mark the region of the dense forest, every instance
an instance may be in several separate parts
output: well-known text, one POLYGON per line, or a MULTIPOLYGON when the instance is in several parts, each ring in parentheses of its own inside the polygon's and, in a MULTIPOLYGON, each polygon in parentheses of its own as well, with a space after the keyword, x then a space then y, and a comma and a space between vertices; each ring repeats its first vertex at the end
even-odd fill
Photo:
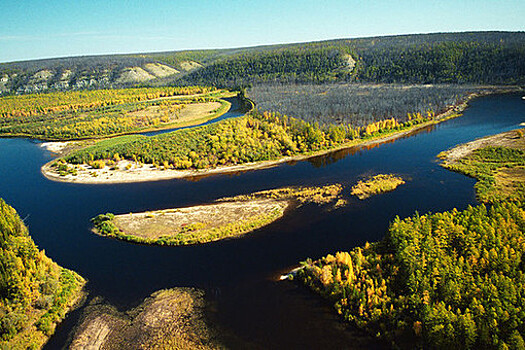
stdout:
POLYGON ((398 83, 525 84, 525 32, 465 32, 391 36, 351 39, 343 39, 315 42, 264 46, 232 49, 182 51, 145 54, 79 57, 21 62, 0 63, 0 92, 7 94, 52 90, 89 89, 127 86, 135 84, 162 85, 210 85, 226 87, 248 86, 263 82, 297 83, 302 82, 377 82, 398 83), (165 72, 157 74, 151 65, 161 65, 165 72), (134 73, 129 75, 130 68, 134 73))
POLYGON ((414 113, 406 122, 402 123, 393 118, 380 121, 361 127, 353 127, 349 125, 336 125, 321 126, 317 123, 312 123, 274 113, 254 111, 243 117, 225 120, 212 124, 190 129, 185 129, 151 137, 143 136, 128 136, 101 141, 94 145, 75 152, 65 157, 65 161, 74 164, 90 164, 98 160, 108 160, 112 162, 123 158, 137 162, 177 169, 201 169, 225 165, 231 165, 275 159, 300 154, 306 154, 335 147, 352 141, 356 142, 412 127, 423 122, 433 121, 433 114, 414 113))
POLYGON ((326 84, 264 84, 256 85, 247 90, 247 96, 255 102, 258 109, 290 115, 313 123, 318 122, 322 124, 349 124, 355 126, 364 126, 372 122, 393 118, 403 122, 407 120, 409 115, 415 113, 425 114, 429 112, 438 114, 450 106, 462 100, 470 93, 485 90, 481 87, 462 85, 412 85, 408 86, 388 84, 352 84, 328 83, 326 84))
POLYGON ((81 288, 85 282, 82 278, 72 271, 60 267, 38 249, 29 235, 26 227, 14 209, 0 199, 0 349, 29 349, 40 348, 54 331, 56 323, 62 319, 72 304, 77 298, 81 288))
POLYGON ((202 83, 207 85, 222 86, 244 86, 256 83, 277 81, 284 82, 296 82, 300 81, 311 82, 335 81, 349 75, 354 65, 353 59, 340 48, 290 48, 268 52, 245 53, 227 57, 190 73, 178 82, 194 85, 202 83))
POLYGON ((525 332, 525 271, 523 255, 525 248, 525 214, 523 204, 508 202, 496 204, 488 208, 482 205, 461 211, 454 210, 436 214, 418 215, 402 220, 398 218, 393 221, 387 235, 381 242, 327 256, 317 261, 306 261, 296 277, 334 303, 336 310, 348 321, 374 334, 410 348, 463 349, 523 349, 525 332))
POLYGON ((509 147, 491 146, 477 149, 459 159, 443 165, 448 168, 477 178, 476 191, 479 199, 487 203, 461 211, 455 209, 449 212, 413 216, 405 219, 396 218, 391 224, 388 233, 382 241, 346 252, 340 252, 315 261, 308 259, 297 275, 298 279, 329 300, 344 319, 373 334, 391 341, 399 347, 449 349, 525 349, 525 238, 525 190, 523 138, 523 130, 516 130, 504 134, 503 138, 509 147))

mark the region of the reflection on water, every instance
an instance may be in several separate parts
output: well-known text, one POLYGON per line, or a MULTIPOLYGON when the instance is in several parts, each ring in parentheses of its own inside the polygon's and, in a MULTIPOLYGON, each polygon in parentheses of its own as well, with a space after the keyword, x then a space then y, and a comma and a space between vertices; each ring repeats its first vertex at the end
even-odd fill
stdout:
MULTIPOLYGON (((221 328, 232 348, 256 348, 289 349, 315 348, 332 349, 381 347, 380 343, 342 323, 329 305, 305 289, 290 282, 279 282, 274 279, 277 274, 309 257, 314 258, 381 239, 395 215, 405 217, 417 210, 421 212, 446 210, 456 207, 460 209, 475 203, 473 187, 474 180, 441 168, 435 161, 436 154, 455 145, 480 137, 516 128, 523 120, 525 102, 517 95, 488 96, 475 101, 462 117, 447 121, 393 142, 347 149, 311 159, 262 170, 192 179, 179 179, 146 183, 105 185, 83 185, 51 182, 41 175, 39 167, 53 157, 30 141, 19 139, 0 139, 0 196, 17 209, 28 225, 35 242, 60 264, 77 271, 89 280, 91 296, 101 296, 122 310, 137 306, 146 296, 159 289, 180 286, 190 286, 204 289, 208 294, 210 318, 221 328), (125 213, 185 206, 209 202, 219 198, 285 186, 341 183, 346 186, 352 186, 363 175, 383 172, 401 174, 412 179, 395 191, 363 201, 348 196, 349 206, 333 211, 323 211, 314 205, 307 205, 289 213, 276 222, 242 238, 189 247, 159 247, 130 244, 97 236, 91 233, 90 218, 103 212, 125 213)), ((65 342, 78 314, 73 314, 58 328, 47 349, 60 348, 65 342)))

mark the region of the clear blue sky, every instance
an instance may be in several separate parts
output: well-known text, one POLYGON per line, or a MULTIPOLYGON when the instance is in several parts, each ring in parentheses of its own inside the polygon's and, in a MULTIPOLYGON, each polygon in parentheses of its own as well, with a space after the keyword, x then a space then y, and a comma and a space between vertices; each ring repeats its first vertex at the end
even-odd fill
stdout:
POLYGON ((217 48, 250 46, 264 44, 296 42, 393 34, 490 30, 525 31, 525 0, 424 0, 414 1, 394 0, 376 1, 336 0, 312 1, 308 0, 252 1, 225 0, 207 1, 161 1, 61 0, 0 0, 0 62, 41 58, 97 54, 146 52, 203 48, 217 48))

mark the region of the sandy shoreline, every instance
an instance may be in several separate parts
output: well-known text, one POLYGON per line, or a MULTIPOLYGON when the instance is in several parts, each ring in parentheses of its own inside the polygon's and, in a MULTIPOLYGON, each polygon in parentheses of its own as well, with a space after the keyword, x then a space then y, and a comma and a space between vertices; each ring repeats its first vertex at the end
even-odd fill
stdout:
POLYGON ((217 167, 212 169, 190 170, 157 169, 150 164, 138 164, 128 161, 120 161, 116 166, 117 170, 110 170, 109 165, 101 169, 92 169, 84 164, 76 176, 70 174, 63 176, 59 175, 51 166, 54 160, 44 165, 41 169, 43 175, 48 179, 54 181, 87 184, 111 184, 158 181, 164 180, 201 177, 211 175, 228 174, 270 168, 286 163, 305 160, 345 149, 350 149, 356 147, 365 147, 392 141, 406 136, 447 120, 466 109, 470 100, 489 93, 474 93, 470 95, 460 104, 450 108, 432 120, 401 131, 363 141, 353 141, 328 150, 323 150, 309 154, 286 157, 275 160, 257 162, 231 166, 217 167))
POLYGON ((476 150, 481 148, 490 147, 502 147, 519 148, 520 142, 515 142, 515 140, 521 138, 518 134, 518 129, 484 137, 477 139, 473 141, 458 145, 439 154, 438 157, 443 160, 442 165, 445 167, 456 162, 461 159, 464 158, 476 150))

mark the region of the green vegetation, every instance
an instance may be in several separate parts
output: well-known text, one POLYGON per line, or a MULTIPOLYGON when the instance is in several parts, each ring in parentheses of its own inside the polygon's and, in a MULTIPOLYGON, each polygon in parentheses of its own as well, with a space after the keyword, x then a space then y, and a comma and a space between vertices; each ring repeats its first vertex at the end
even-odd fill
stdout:
POLYGON ((470 207, 466 210, 415 216, 403 220, 395 218, 384 241, 348 252, 340 252, 315 261, 307 260, 297 275, 298 279, 332 302, 344 319, 373 334, 397 342, 408 342, 410 348, 466 349, 480 348, 507 349, 523 349, 525 332, 525 279, 523 253, 525 249, 525 213, 523 204, 513 203, 497 203, 489 208, 484 206, 470 207))
MULTIPOLYGON (((11 96, 0 98, 0 134, 12 136, 28 136, 48 139, 63 140, 105 136, 142 131, 147 129, 162 128, 188 124, 184 119, 185 112, 190 104, 202 104, 212 102, 220 102, 222 106, 214 111, 212 116, 205 113, 202 117, 209 119, 225 112, 229 106, 228 102, 218 99, 221 92, 210 88, 196 87, 186 87, 184 88, 150 88, 90 91, 86 92, 60 92, 19 96, 11 96)), ((190 124, 196 121, 190 120, 190 124)))
POLYGON ((500 134, 459 146, 440 155, 446 159, 445 167, 477 178, 476 190, 480 199, 492 203, 489 207, 482 205, 461 211, 455 209, 448 212, 415 216, 402 220, 396 217, 383 241, 347 252, 338 252, 335 256, 329 255, 317 261, 307 260, 297 275, 298 279, 332 302, 344 319, 375 335, 392 341, 395 346, 416 348, 457 349, 525 349, 525 343, 525 232, 525 154, 523 150, 523 133, 519 130, 500 134))
POLYGON ((255 111, 245 116, 191 129, 180 130, 152 137, 136 136, 106 140, 68 155, 64 158, 68 163, 77 164, 87 163, 95 160, 112 159, 116 153, 121 158, 148 164, 164 164, 167 168, 180 169, 204 169, 219 166, 223 166, 278 159, 287 156, 310 154, 339 147, 364 140, 380 137, 396 131, 407 130, 424 122, 435 122, 432 112, 425 116, 418 113, 410 115, 407 122, 401 124, 393 118, 369 124, 365 127, 354 127, 347 125, 339 125, 321 126, 275 113, 262 113, 255 111))
POLYGON ((521 84, 525 83, 525 35, 521 32, 465 32, 391 36, 332 40, 316 42, 216 50, 199 50, 127 55, 98 56, 5 63, 0 64, 0 77, 7 79, 0 87, 0 93, 17 94, 46 91, 111 88, 147 84, 154 86, 170 84, 179 86, 200 84, 229 87, 248 86, 260 83, 349 82, 365 82, 398 83, 521 84), (167 69, 177 68, 181 73, 155 78, 151 75, 145 80, 139 76, 121 79, 130 68, 148 71, 149 64, 168 64, 167 69))
POLYGON ((164 210, 153 212, 124 214, 115 216, 111 213, 101 214, 92 219, 96 234, 135 243, 178 246, 205 243, 233 237, 238 237, 271 223, 283 216, 289 202, 295 202, 300 205, 309 202, 320 204, 326 204, 336 201, 335 206, 346 204, 340 197, 342 186, 337 184, 320 187, 291 187, 269 190, 228 198, 223 198, 212 204, 200 206, 164 210))
POLYGON ((68 310, 79 298, 81 289, 85 282, 81 277, 74 272, 60 267, 45 255, 43 251, 39 251, 29 235, 26 227, 14 209, 0 199, 0 243, 1 247, 0 260, 0 348, 11 349, 35 349, 40 348, 54 331, 56 324, 62 320, 68 310))
POLYGON ((378 174, 364 181, 360 181, 355 185, 351 188, 351 194, 356 196, 362 200, 374 195, 391 191, 395 190, 398 186, 404 184, 405 182, 402 178, 391 174, 378 174))
POLYGON ((512 200, 525 199, 525 151, 521 149, 517 149, 505 147, 485 147, 474 151, 465 157, 459 159, 452 163, 443 165, 447 168, 475 178, 479 181, 475 185, 476 192, 479 199, 484 202, 494 202, 504 200, 512 200), (505 183, 503 176, 508 172, 512 178, 512 183, 505 183), (514 171, 509 170, 514 167, 514 171))

